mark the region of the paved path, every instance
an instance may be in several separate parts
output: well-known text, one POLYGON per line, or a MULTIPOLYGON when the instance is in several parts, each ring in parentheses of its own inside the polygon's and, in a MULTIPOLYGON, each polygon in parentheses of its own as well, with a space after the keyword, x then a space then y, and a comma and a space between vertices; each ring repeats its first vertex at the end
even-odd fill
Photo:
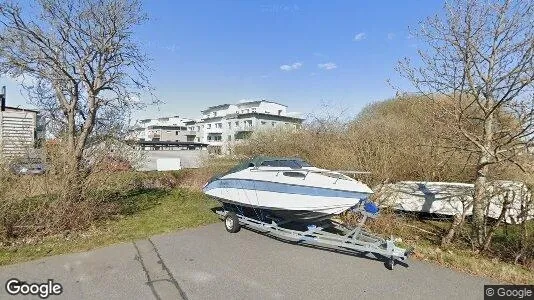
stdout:
MULTIPOLYGON (((64 293, 48 299, 274 299, 483 299, 483 284, 491 282, 426 263, 408 260, 409 267, 397 266, 391 271, 386 269, 380 261, 288 244, 247 230, 242 230, 236 234, 228 234, 222 223, 207 226, 154 237, 132 243, 124 243, 88 252, 56 256, 25 263, 0 268, 0 279, 2 283, 13 277, 29 282, 46 282, 50 277, 63 285, 64 293)), ((0 293, 0 299, 9 298, 3 287, 0 293)), ((19 296, 11 299, 25 299, 19 296)))

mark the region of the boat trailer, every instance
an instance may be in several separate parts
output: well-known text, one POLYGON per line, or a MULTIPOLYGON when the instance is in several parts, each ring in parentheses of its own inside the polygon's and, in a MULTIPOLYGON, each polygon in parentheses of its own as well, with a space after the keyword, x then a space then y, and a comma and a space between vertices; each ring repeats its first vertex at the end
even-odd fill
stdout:
POLYGON ((227 231, 231 233, 239 232, 241 225, 261 233, 299 244, 306 244, 312 246, 319 246, 327 249, 348 252, 354 254, 359 253, 363 254, 372 253, 383 257, 387 268, 392 270, 397 260, 402 261, 413 253, 413 248, 405 249, 396 246, 392 239, 385 239, 367 232, 363 227, 368 218, 376 218, 378 215, 378 209, 372 202, 366 201, 362 201, 351 210, 362 214, 362 216, 357 226, 351 229, 340 223, 330 219, 322 221, 312 225, 308 225, 304 230, 292 229, 283 226, 292 223, 292 220, 283 220, 261 214, 255 218, 246 216, 242 209, 238 206, 234 205, 225 205, 223 209, 215 211, 224 222, 227 231), (333 229, 337 233, 326 231, 328 229, 333 229))

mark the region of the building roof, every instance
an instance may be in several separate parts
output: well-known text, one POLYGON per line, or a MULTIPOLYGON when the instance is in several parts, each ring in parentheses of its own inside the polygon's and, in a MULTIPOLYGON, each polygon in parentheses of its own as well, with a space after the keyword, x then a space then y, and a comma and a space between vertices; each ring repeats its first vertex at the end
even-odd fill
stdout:
POLYGON ((282 119, 298 121, 302 121, 305 119, 293 116, 281 115, 272 114, 257 112, 248 112, 250 113, 237 114, 233 114, 239 118, 246 118, 254 116, 262 116, 271 117, 282 119))
POLYGON ((39 113, 39 111, 32 109, 28 109, 17 107, 5 106, 6 109, 21 111, 27 111, 37 113, 39 113))
POLYGON ((218 109, 223 109, 227 108, 232 104, 220 104, 222 105, 217 105, 209 107, 204 110, 201 111, 201 113, 202 113, 209 110, 218 109))
POLYGON ((263 99, 261 100, 255 100, 243 102, 237 104, 237 106, 239 106, 245 104, 261 103, 262 102, 271 103, 279 105, 286 107, 288 106, 277 102, 267 100, 263 100, 263 99))
MULTIPOLYGON (((251 104, 264 102, 271 103, 287 107, 287 105, 286 105, 272 101, 261 99, 263 100, 250 100, 252 101, 241 102, 233 105, 239 106, 247 104, 251 104)), ((228 108, 228 107, 233 104, 220 104, 222 105, 217 105, 209 107, 201 111, 202 113, 206 111, 217 109, 224 109, 228 108)))
POLYGON ((228 114, 224 116, 208 117, 203 119, 199 122, 191 123, 187 125, 189 125, 196 124, 194 123, 212 122, 215 120, 220 120, 236 118, 242 119, 243 118, 247 118, 255 116, 260 117, 264 116, 270 119, 280 119, 284 120, 301 122, 305 119, 299 117, 283 115, 270 114, 257 112, 248 112, 250 113, 228 114))

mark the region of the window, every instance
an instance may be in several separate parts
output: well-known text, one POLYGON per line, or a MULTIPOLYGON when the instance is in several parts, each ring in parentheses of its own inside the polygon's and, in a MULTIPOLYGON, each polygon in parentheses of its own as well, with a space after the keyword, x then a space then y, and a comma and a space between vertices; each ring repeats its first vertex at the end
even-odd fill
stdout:
POLYGON ((281 115, 282 114, 282 110, 278 110, 278 115, 281 115))
POLYGON ((212 140, 212 136, 208 136, 208 141, 211 141, 212 140))
POLYGON ((282 174, 285 176, 299 178, 304 178, 307 176, 304 173, 300 172, 283 172, 282 174))
MULTIPOLYGON (((197 126, 197 130, 200 131, 200 126, 197 126)), ((203 129, 203 124, 202 127, 203 129)))
POLYGON ((216 123, 215 126, 217 128, 222 128, 222 123, 216 123))
POLYGON ((175 131, 175 135, 178 135, 179 133, 179 131, 175 131))
POLYGON ((276 122, 273 122, 271 123, 273 127, 275 126, 276 122))
POLYGON ((217 112, 213 112, 213 116, 216 117, 217 116, 217 112))
POLYGON ((310 165, 304 161, 296 160, 269 160, 271 161, 266 161, 262 162, 261 166, 278 167, 288 167, 294 169, 299 169, 303 167, 309 167, 310 165))
POLYGON ((207 129, 211 129, 211 124, 207 124, 207 129))
POLYGON ((252 108, 252 112, 256 113, 254 112, 256 112, 256 108, 252 108))
POLYGON ((232 129, 230 128, 232 128, 231 124, 233 123, 229 122, 228 123, 228 128, 232 129))
POLYGON ((237 126, 239 126, 239 121, 236 121, 235 124, 237 126))

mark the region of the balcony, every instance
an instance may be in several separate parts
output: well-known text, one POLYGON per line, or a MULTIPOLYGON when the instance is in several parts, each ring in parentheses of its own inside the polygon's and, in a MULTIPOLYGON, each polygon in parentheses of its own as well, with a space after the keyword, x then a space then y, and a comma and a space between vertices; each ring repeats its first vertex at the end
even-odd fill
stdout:
POLYGON ((238 126, 233 126, 232 129, 233 130, 236 132, 251 132, 257 129, 257 126, 247 125, 240 125, 238 126))
POLYGON ((198 131, 196 130, 184 130, 186 131, 182 131, 185 135, 192 136, 196 136, 198 133, 198 131))

